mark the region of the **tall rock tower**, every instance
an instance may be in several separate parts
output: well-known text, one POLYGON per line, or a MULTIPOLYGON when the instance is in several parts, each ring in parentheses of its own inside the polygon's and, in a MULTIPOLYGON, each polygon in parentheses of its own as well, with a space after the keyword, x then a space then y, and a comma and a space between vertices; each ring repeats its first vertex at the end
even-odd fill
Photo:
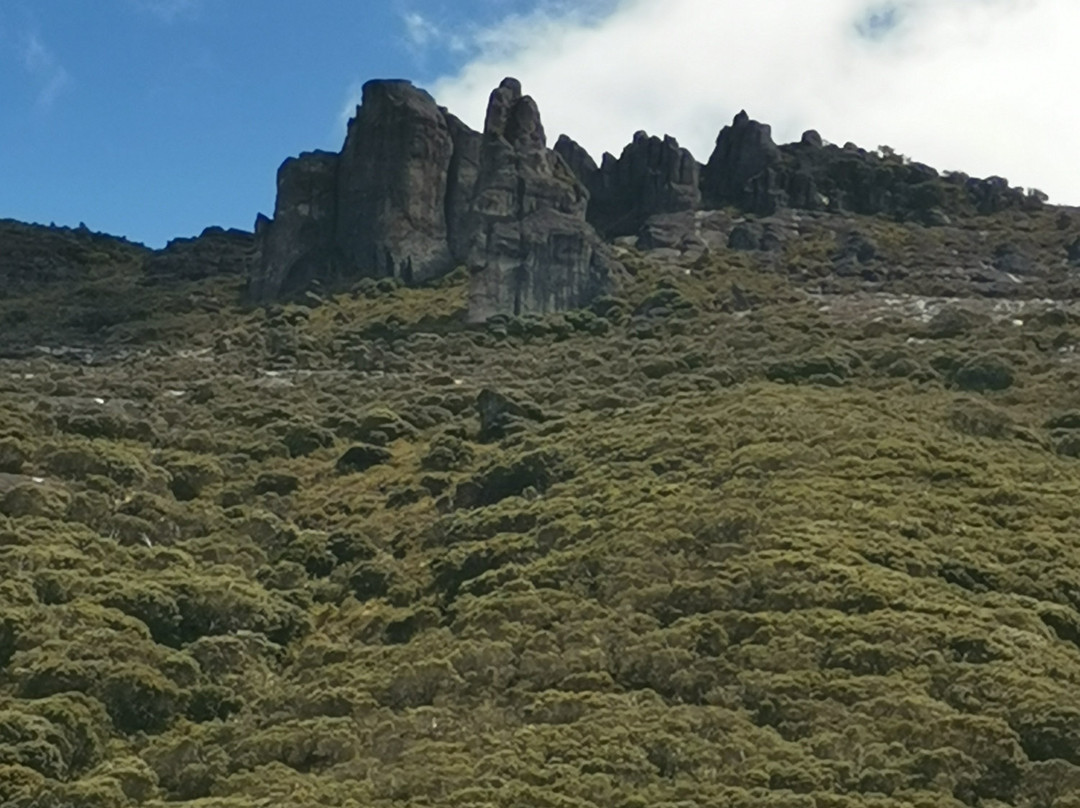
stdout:
POLYGON ((422 284, 465 264, 472 272, 468 318, 476 323, 496 314, 542 313, 583 306, 607 289, 616 267, 600 237, 585 220, 588 192, 562 158, 548 148, 536 105, 513 79, 506 79, 491 96, 484 133, 476 133, 408 81, 368 81, 341 153, 311 152, 286 161, 279 171, 274 219, 260 217, 256 224, 260 258, 250 280, 250 297, 259 303, 301 291, 314 281, 334 285, 364 277, 395 277, 408 285, 422 284))

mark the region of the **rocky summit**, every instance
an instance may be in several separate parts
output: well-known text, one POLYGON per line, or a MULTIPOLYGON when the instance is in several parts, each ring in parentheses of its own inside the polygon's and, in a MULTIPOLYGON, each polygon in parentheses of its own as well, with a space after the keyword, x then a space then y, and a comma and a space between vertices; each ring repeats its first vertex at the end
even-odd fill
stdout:
POLYGON ((253 233, 211 228, 157 250, 90 230, 0 220, 0 804, 2 808, 1073 808, 1080 806, 1080 212, 999 180, 936 172, 889 150, 832 145, 814 131, 787 145, 745 113, 733 118, 704 166, 671 138, 638 133, 621 153, 595 159, 565 135, 551 149, 535 103, 510 79, 492 93, 483 130, 475 132, 407 81, 370 82, 340 153, 309 152, 281 165, 274 219, 260 218, 253 233))
POLYGON ((611 290, 618 267, 585 216, 589 194, 560 156, 548 148, 538 109, 516 80, 507 79, 492 93, 483 133, 476 133, 407 81, 368 81, 340 154, 308 153, 286 161, 279 171, 275 218, 258 220, 259 261, 252 273, 250 289, 252 300, 275 300, 307 289, 315 282, 331 286, 363 278, 395 278, 407 285, 424 284, 466 264, 473 277, 469 319, 477 322, 495 314, 542 313, 576 308, 611 290))
MULTIPOLYGON (((496 315, 517 316, 575 309, 615 290, 624 271, 605 242, 617 237, 640 237, 646 247, 657 227, 671 229, 671 214, 731 208, 761 217, 787 209, 878 215, 930 225, 946 224, 951 216, 1040 207, 1044 200, 996 178, 978 180, 959 173, 944 174, 894 154, 826 144, 816 131, 807 131, 798 143, 778 146, 769 127, 741 112, 719 134, 712 157, 703 166, 673 138, 637 133, 618 158, 605 153, 600 165, 566 134, 549 150, 537 106, 516 80, 507 78, 491 95, 483 133, 475 132, 408 81, 369 81, 340 153, 312 152, 287 160, 279 170, 274 219, 260 216, 256 224, 258 258, 250 273, 249 297, 257 302, 287 299, 314 288, 342 288, 362 278, 393 278, 410 287, 431 282, 465 266, 472 279, 468 319, 476 323, 496 315)), ((693 239, 693 228, 686 227, 679 240, 693 239)))

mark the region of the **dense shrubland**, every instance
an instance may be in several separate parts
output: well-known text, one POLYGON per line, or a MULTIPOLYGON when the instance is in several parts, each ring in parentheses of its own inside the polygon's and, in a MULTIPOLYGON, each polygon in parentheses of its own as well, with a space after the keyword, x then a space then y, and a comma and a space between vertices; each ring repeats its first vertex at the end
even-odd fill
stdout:
MULTIPOLYGON (((162 806, 509 806, 675 808, 702 805, 805 807, 1012 805, 1063 808, 1080 804, 1080 370, 1080 311, 1066 304, 952 300, 914 313, 907 303, 817 286, 837 265, 837 238, 822 230, 768 257, 721 251, 679 268, 630 252, 625 287, 586 311, 462 326, 463 276, 425 290, 367 281, 348 293, 254 311, 236 308, 237 281, 213 277, 146 284, 116 255, 101 271, 147 288, 146 314, 88 333, 75 312, 46 352, 29 350, 0 362, 0 804, 23 808, 162 806)), ((886 262, 914 264, 941 232, 873 220, 866 224, 886 262)), ((0 317, 37 341, 58 293, 50 288, 0 299, 0 317)), ((1048 213, 1029 234, 1036 256, 1057 230, 1048 213)))

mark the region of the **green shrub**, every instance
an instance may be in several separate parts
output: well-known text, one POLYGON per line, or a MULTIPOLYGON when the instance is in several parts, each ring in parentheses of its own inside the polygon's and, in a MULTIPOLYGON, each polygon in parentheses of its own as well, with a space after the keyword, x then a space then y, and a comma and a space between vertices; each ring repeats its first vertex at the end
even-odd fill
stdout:
POLYGON ((463 440, 455 436, 444 433, 433 439, 421 461, 421 465, 425 469, 436 471, 449 471, 462 469, 470 465, 473 460, 474 454, 472 448, 463 440))
POLYGON ((108 478, 121 486, 129 486, 145 478, 146 474, 145 470, 137 458, 122 450, 102 441, 97 442, 64 446, 50 446, 45 448, 41 457, 42 464, 49 473, 66 479, 85 480, 92 476, 99 476, 108 478))
POLYGON ((30 453, 22 441, 14 438, 0 438, 0 473, 21 474, 24 465, 30 458, 30 453))
POLYGON ((198 498, 206 488, 220 484, 224 476, 220 465, 211 459, 194 455, 186 455, 174 452, 156 456, 154 461, 170 474, 169 489, 178 501, 187 502, 198 498))
POLYGON ((311 424, 292 424, 284 432, 281 439, 291 457, 302 457, 333 444, 335 435, 330 431, 311 424))
POLYGON ((1007 411, 997 408, 977 399, 963 398, 956 401, 949 410, 948 422, 955 429, 964 434, 975 437, 1002 439, 1013 436, 1015 425, 1012 418, 1007 411))
POLYGON ((505 464, 495 464, 486 468, 470 480, 459 483, 454 492, 454 505, 459 508, 475 508, 493 505, 511 496, 522 496, 530 493, 534 496, 545 493, 551 485, 569 478, 572 473, 563 458, 556 452, 541 450, 525 454, 505 464))
POLYGON ((1001 358, 987 355, 970 359, 958 368, 953 375, 953 382, 959 389, 978 392, 999 391, 1012 387, 1016 379, 1015 372, 1008 362, 1001 358))
POLYGON ((336 466, 338 474, 350 474, 364 472, 375 466, 387 463, 392 459, 392 452, 378 446, 361 444, 349 448, 337 461, 336 466))

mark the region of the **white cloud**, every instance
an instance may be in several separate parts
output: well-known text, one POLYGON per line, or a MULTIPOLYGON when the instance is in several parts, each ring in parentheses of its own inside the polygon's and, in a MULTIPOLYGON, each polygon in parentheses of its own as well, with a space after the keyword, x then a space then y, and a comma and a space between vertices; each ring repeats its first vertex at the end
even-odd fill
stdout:
POLYGON ((440 37, 441 33, 439 27, 426 17, 418 12, 409 12, 402 17, 407 37, 412 45, 421 48, 427 47, 440 37))
POLYGON ((549 6, 469 35, 475 54, 461 69, 428 87, 439 101, 476 127, 481 124, 488 94, 505 75, 517 76, 539 103, 550 138, 566 131, 598 157, 604 149, 618 153, 637 129, 673 134, 702 161, 709 157, 717 131, 744 107, 756 118, 772 124, 778 142, 794 140, 811 127, 833 142, 854 141, 869 149, 884 144, 941 169, 1007 176, 1013 184, 1040 187, 1057 202, 1080 204, 1080 163, 1070 152, 1080 133, 1080 108, 1068 90, 1080 64, 1073 39, 1080 28, 1080 4, 1073 0, 756 0, 620 0, 600 18, 549 6))
POLYGON ((70 83, 70 75, 54 54, 35 33, 25 36, 21 49, 21 56, 23 67, 37 85, 36 106, 43 111, 51 108, 60 94, 70 83))

